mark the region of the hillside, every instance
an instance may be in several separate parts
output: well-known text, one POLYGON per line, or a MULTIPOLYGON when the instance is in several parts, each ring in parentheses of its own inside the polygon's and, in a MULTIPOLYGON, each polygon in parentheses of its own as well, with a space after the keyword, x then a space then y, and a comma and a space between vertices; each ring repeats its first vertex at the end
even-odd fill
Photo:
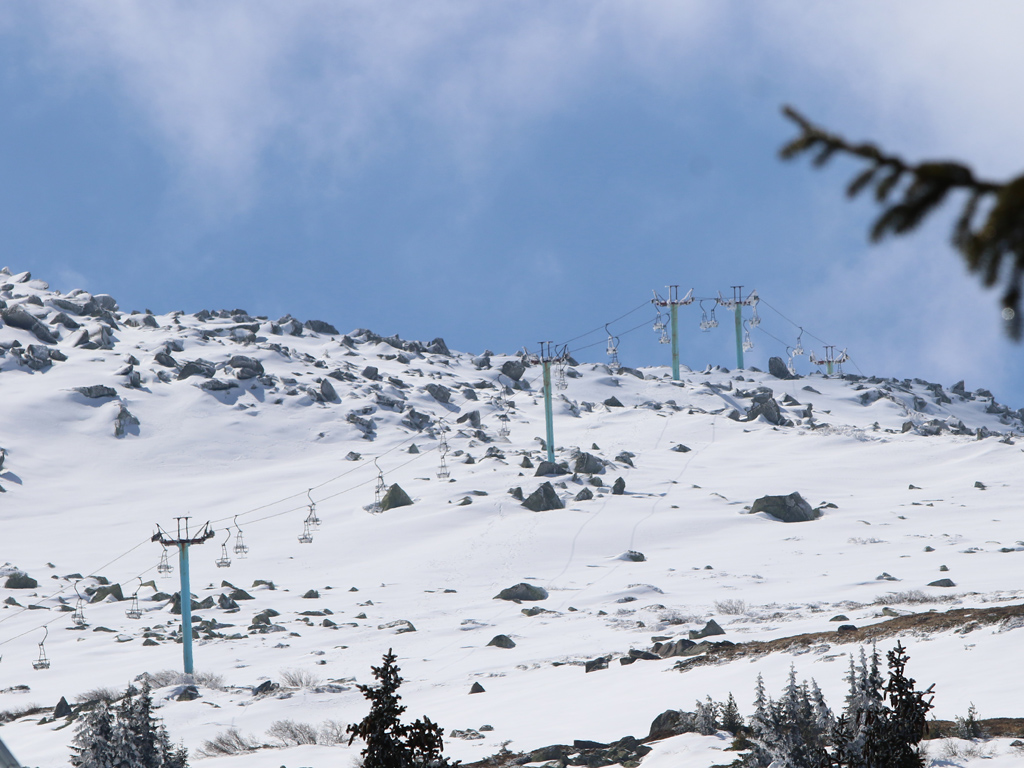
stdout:
MULTIPOLYGON (((169 674, 155 693, 168 728, 202 766, 349 765, 359 746, 285 746, 238 756, 199 758, 194 752, 229 727, 269 745, 275 721, 354 723, 368 708, 354 684, 371 682, 370 669, 390 647, 398 654, 409 719, 427 714, 447 730, 446 753, 466 762, 581 739, 607 743, 626 735, 644 737, 657 714, 733 693, 746 716, 759 672, 775 694, 793 665, 799 678, 815 678, 833 708, 842 707, 849 653, 858 653, 864 628, 911 613, 1020 605, 1024 544, 1018 520, 1024 412, 996 403, 985 389, 912 380, 818 375, 786 380, 753 370, 696 369, 671 382, 668 368, 619 369, 582 361, 566 367, 554 408, 556 458, 569 472, 537 477, 545 428, 539 367, 517 355, 452 352, 441 339, 419 343, 360 329, 343 334, 323 320, 252 316, 242 309, 160 314, 122 311, 112 296, 53 292, 43 281, 0 272, 0 392, 2 399, 0 494, 3 576, 21 570, 38 581, 37 589, 0 589, 0 713, 10 713, 0 736, 28 766, 66 766, 72 729, 40 720, 64 695, 71 702, 102 686, 122 689, 140 674, 182 669, 178 617, 171 612, 179 575, 157 573, 162 548, 149 540, 158 525, 174 534, 176 517, 191 516, 190 532, 209 520, 216 536, 191 551, 199 698, 181 701, 169 674), (725 631, 706 639, 744 645, 813 632, 813 641, 730 655, 705 645, 687 655, 620 663, 632 651, 675 653, 712 619, 725 631), (750 508, 759 497, 794 492, 820 512, 818 519, 789 524, 750 508), (378 475, 407 493, 413 504, 376 512, 378 475), (535 513, 519 502, 547 482, 563 507, 535 513), (522 604, 494 597, 520 582, 544 588, 547 598, 522 604), (125 617, 131 600, 95 591, 107 582, 139 597, 142 619, 125 617), (77 585, 84 601, 85 628, 72 624, 77 585), (49 669, 33 670, 44 628, 49 669), (301 543, 312 501, 320 522, 301 543), (438 477, 444 439, 449 476, 438 477), (268 680, 281 687, 258 695, 253 689, 268 680), (588 673, 585 664, 603 657, 610 663, 588 673), (248 553, 233 552, 240 528, 248 553), (488 645, 501 634, 515 647, 488 645), (218 568, 223 543, 231 564, 218 568)), ((982 717, 1024 717, 1010 660, 1020 644, 1021 617, 1007 614, 992 622, 905 622, 879 642, 884 650, 902 637, 914 679, 936 684, 935 717, 951 721, 974 703, 982 717)), ((705 766, 732 762, 728 737, 685 734, 656 743, 644 766, 705 766)), ((1010 739, 999 739, 986 766, 1015 764, 1010 739)))

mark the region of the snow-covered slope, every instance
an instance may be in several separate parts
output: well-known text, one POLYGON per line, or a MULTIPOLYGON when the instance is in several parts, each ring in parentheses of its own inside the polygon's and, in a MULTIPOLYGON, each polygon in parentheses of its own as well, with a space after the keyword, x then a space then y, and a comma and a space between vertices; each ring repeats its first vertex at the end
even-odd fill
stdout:
MULTIPOLYGON (((398 653, 408 711, 474 738, 447 738, 447 753, 468 762, 508 749, 645 735, 656 714, 733 693, 747 715, 757 673, 777 692, 792 663, 800 677, 815 678, 835 708, 842 704, 848 644, 832 618, 863 628, 895 614, 1020 602, 1024 534, 1019 525, 1022 414, 995 403, 987 392, 924 382, 817 375, 787 381, 756 371, 690 370, 674 383, 665 367, 613 372, 601 364, 568 365, 554 408, 556 459, 574 469, 582 451, 600 460, 601 472, 536 477, 545 429, 540 367, 513 355, 451 353, 439 338, 426 345, 359 330, 343 335, 325 323, 248 316, 243 310, 161 315, 122 312, 111 297, 56 293, 26 274, 0 273, 0 396, 2 400, 0 487, 1 562, 39 580, 38 589, 0 589, 0 713, 53 704, 103 686, 121 688, 142 673, 182 668, 179 624, 165 595, 178 591, 178 574, 157 573, 161 547, 149 540, 157 524, 174 533, 176 517, 190 516, 190 532, 209 520, 217 535, 191 552, 192 592, 214 606, 195 610, 200 699, 177 702, 173 685, 156 691, 171 735, 194 751, 231 727, 262 741, 274 721, 354 723, 368 708, 353 682, 372 682, 369 669, 389 647, 398 653), (822 631, 834 638, 789 651, 676 670, 679 657, 620 664, 619 658, 701 629, 712 618, 726 631, 712 639, 740 643, 822 631), (818 520, 788 524, 748 509, 758 497, 797 491, 823 514, 818 520), (103 579, 139 596, 142 619, 131 620, 116 597, 84 605, 85 629, 71 622, 77 594, 100 587, 103 579), (510 491, 528 496, 548 481, 565 508, 529 511, 510 491), (378 478, 407 492, 414 504, 375 513, 378 478), (546 589, 546 600, 518 604, 494 596, 521 581, 546 589), (304 678, 314 683, 254 696, 253 686, 304 678), (252 596, 235 610, 217 604, 237 586, 252 596), (321 523, 302 544, 310 500, 321 523), (49 669, 32 669, 44 632, 49 669), (608 668, 586 673, 584 662, 610 656, 608 668), (249 551, 243 559, 233 552, 239 527, 249 551), (498 634, 513 639, 512 649, 488 645, 498 634), (444 440, 450 477, 438 477, 444 440), (216 566, 224 542, 231 565, 216 566), (625 493, 610 492, 621 476, 625 493)), ((1024 717, 1013 659, 1021 629, 1015 622, 904 636, 916 680, 937 685, 935 716, 949 720, 974 703, 983 717, 1024 717)), ((0 736, 27 765, 65 766, 72 730, 39 714, 4 724, 0 736)), ((329 765, 358 755, 355 746, 293 746, 235 757, 193 758, 193 764, 220 766, 329 765)), ((727 740, 690 734, 662 742, 646 760, 652 765, 730 763, 727 740)))

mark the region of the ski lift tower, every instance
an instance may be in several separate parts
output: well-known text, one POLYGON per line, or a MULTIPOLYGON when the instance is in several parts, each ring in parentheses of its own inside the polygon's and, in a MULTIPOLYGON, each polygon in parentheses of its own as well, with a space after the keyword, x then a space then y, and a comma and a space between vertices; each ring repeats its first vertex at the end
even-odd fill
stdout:
POLYGON ((165 546, 176 546, 179 552, 180 590, 180 602, 182 621, 182 635, 184 666, 184 673, 190 676, 193 672, 191 598, 188 554, 190 546, 202 544, 214 536, 214 532, 206 522, 195 536, 190 536, 188 523, 189 517, 175 517, 177 524, 177 537, 172 537, 158 526, 151 540, 165 546), (184 535, 181 533, 184 520, 184 535))
POLYGON ((560 349, 555 349, 551 341, 539 342, 541 350, 539 355, 529 357, 529 362, 533 364, 539 364, 543 366, 543 387, 545 406, 546 430, 546 440, 547 460, 553 464, 555 460, 554 450, 553 415, 551 373, 551 364, 565 362, 568 358, 568 348, 564 346, 560 349))
POLYGON ((752 327, 758 325, 760 321, 756 309, 759 299, 756 289, 751 291, 745 299, 742 295, 743 286, 732 286, 733 294, 732 299, 726 299, 720 292, 717 303, 725 308, 735 311, 736 346, 737 356, 737 367, 741 370, 744 366, 744 333, 742 312, 743 306, 751 306, 753 310, 753 316, 750 323, 752 327))
POLYGON ((832 375, 835 366, 839 366, 840 373, 842 372, 841 365, 850 359, 845 348, 838 356, 835 353, 835 346, 825 345, 825 357, 820 359, 815 356, 812 352, 809 358, 811 363, 818 366, 825 366, 827 375, 832 375))
POLYGON ((678 341, 678 306, 691 304, 693 300, 693 288, 680 300, 678 296, 678 285, 665 286, 669 289, 669 299, 664 299, 655 290, 652 302, 656 307, 670 307, 670 312, 673 381, 680 381, 678 341))

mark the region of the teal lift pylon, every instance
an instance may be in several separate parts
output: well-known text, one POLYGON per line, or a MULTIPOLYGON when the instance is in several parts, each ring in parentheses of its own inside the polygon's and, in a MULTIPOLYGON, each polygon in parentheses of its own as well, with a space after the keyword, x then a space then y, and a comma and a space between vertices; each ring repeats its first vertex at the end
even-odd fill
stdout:
POLYGON ((752 348, 753 344, 749 336, 749 331, 744 333, 743 306, 752 306, 752 316, 749 322, 751 327, 756 327, 760 322, 756 309, 759 299, 756 289, 751 291, 745 299, 742 294, 743 286, 732 286, 733 294, 732 299, 726 299, 720 292, 717 302, 720 306, 734 311, 735 319, 737 368, 744 369, 744 354, 745 350, 752 348))
POLYGON ((669 289, 669 297, 665 300, 655 290, 652 302, 656 307, 669 307, 670 313, 671 343, 673 380, 680 381, 679 355, 678 312, 678 306, 688 305, 693 302, 693 288, 680 300, 678 296, 678 285, 665 286, 669 289))
POLYGON ((559 350, 555 350, 551 341, 545 342, 539 342, 541 350, 539 355, 530 357, 530 362, 542 365, 543 371, 543 389, 545 409, 546 433, 546 448, 547 460, 553 464, 555 460, 554 447, 553 413, 551 371, 551 363, 563 363, 569 358, 567 347, 563 347, 559 350))
POLYGON ((196 536, 189 536, 188 523, 188 516, 175 518, 177 522, 177 538, 174 538, 159 528, 150 541, 159 542, 164 546, 175 546, 179 549, 180 591, 180 604, 181 610, 184 674, 193 675, 192 622, 189 559, 189 546, 201 544, 214 536, 214 532, 206 522, 196 536), (184 521, 184 535, 182 535, 182 521, 184 521))

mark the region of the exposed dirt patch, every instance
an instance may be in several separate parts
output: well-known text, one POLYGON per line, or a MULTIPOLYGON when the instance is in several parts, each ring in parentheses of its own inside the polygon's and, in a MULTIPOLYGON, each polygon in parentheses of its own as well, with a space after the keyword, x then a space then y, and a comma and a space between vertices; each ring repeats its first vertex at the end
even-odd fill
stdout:
POLYGON ((846 630, 803 634, 766 641, 754 641, 729 645, 716 643, 706 654, 678 662, 674 668, 683 671, 691 667, 719 663, 735 659, 827 644, 863 643, 878 639, 910 634, 923 634, 958 629, 965 633, 984 626, 999 624, 1019 618, 1024 620, 1024 603, 994 607, 953 609, 942 612, 934 611, 897 617, 859 628, 846 630))
MULTIPOLYGON (((1024 737, 1024 719, 1018 718, 994 718, 990 719, 977 720, 984 734, 991 737, 1012 738, 1019 738, 1024 737)), ((956 725, 953 721, 936 720, 928 722, 929 732, 927 738, 932 739, 937 738, 952 737, 956 735, 956 725)))

